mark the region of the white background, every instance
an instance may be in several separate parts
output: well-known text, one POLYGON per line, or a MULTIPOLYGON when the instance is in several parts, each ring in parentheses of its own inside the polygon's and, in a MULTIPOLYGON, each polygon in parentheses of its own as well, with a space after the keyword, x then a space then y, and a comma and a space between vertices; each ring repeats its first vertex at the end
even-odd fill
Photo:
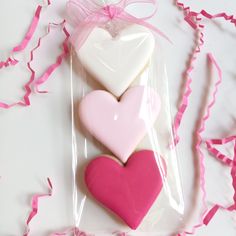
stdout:
MULTIPOLYGON (((51 77, 46 86, 50 93, 46 95, 33 94, 31 98, 32 105, 26 108, 18 107, 8 110, 0 109, 0 236, 17 236, 23 234, 25 222, 30 210, 30 199, 34 193, 43 193, 47 191, 46 178, 50 177, 54 186, 54 193, 52 197, 43 199, 40 203, 40 210, 38 215, 32 223, 32 235, 48 235, 54 231, 58 231, 73 225, 71 138, 70 93, 70 69, 69 64, 67 60, 51 77)), ((196 62, 196 68, 192 74, 193 80, 193 92, 188 109, 180 130, 181 141, 178 147, 180 168, 182 175, 183 188, 186 206, 186 221, 189 229, 198 218, 198 214, 192 214, 194 207, 193 199, 197 194, 195 187, 196 172, 194 166, 196 158, 192 150, 194 137, 193 133, 202 110, 209 86, 209 75, 206 57, 206 52, 212 52, 223 70, 223 82, 211 118, 207 123, 207 128, 203 138, 220 138, 235 134, 236 128, 236 89, 236 30, 234 26, 221 20, 211 22, 206 19, 205 44, 202 53, 196 62)), ((152 20, 163 31, 169 36, 174 43, 173 45, 165 44, 166 56, 170 87, 170 98, 174 117, 178 102, 183 76, 190 53, 194 45, 194 32, 184 20, 182 12, 175 7, 173 1, 160 0, 158 13, 152 20)), ((1 0, 0 11, 0 60, 5 60, 12 46, 20 42, 28 26, 36 7, 42 1, 6 0, 1 0)), ((232 203, 233 192, 231 186, 231 181, 228 167, 223 167, 205 152, 206 159, 206 170, 208 197, 208 202, 210 206, 214 203, 220 203, 226 206, 232 203)), ((20 63, 17 67, 0 70, 0 99, 11 102, 21 98, 23 93, 22 86, 29 77, 29 72, 24 63, 20 63)), ((198 230, 196 235, 213 236, 223 235, 230 236, 236 235, 236 213, 219 212, 209 225, 198 230)), ((33 65, 37 70, 38 77, 49 63, 54 62, 64 35, 55 30, 42 44, 42 48, 35 54, 35 61, 33 65)), ((34 38, 23 54, 16 57, 28 61, 29 51, 36 44, 38 36, 44 34, 47 23, 52 21, 59 22, 65 17, 65 0, 53 1, 53 5, 43 12, 39 27, 34 38)), ((212 13, 225 11, 229 14, 236 13, 236 5, 233 1, 215 0, 195 1, 186 1, 191 5, 193 10, 198 11, 203 8, 212 13)), ((143 9, 133 9, 142 13, 143 9)), ((201 204, 197 200, 197 205, 201 204)))

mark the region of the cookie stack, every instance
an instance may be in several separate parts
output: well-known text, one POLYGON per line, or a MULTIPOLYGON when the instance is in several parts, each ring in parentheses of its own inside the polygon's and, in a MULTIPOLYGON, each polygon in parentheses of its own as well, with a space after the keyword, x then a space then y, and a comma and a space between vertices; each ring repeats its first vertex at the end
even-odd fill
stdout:
POLYGON ((96 157, 88 164, 85 173, 85 181, 89 191, 101 204, 113 212, 118 216, 132 229, 136 229, 140 224, 158 196, 163 186, 163 179, 165 176, 166 168, 163 160, 157 153, 152 150, 137 150, 138 145, 145 135, 149 134, 151 139, 152 128, 160 112, 161 106, 161 100, 159 94, 152 88, 146 85, 142 86, 132 86, 132 84, 140 75, 149 62, 155 47, 155 39, 151 31, 143 26, 133 24, 128 26, 123 29, 114 37, 105 29, 96 27, 88 37, 82 47, 77 50, 77 54, 81 62, 86 69, 98 82, 104 86, 105 90, 95 90, 85 96, 79 104, 79 117, 82 124, 92 135, 110 151, 114 155, 103 154, 96 157))

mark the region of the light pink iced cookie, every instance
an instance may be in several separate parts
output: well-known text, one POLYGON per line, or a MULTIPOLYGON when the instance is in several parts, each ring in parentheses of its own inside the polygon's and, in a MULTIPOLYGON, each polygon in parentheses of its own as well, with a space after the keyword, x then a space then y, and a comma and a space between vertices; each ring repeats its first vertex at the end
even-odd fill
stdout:
POLYGON ((94 91, 84 97, 79 106, 79 116, 82 123, 92 135, 108 148, 111 152, 123 162, 125 163, 138 144, 149 130, 151 129, 159 113, 161 105, 160 97, 152 88, 141 86, 129 88, 119 101, 111 94, 105 91, 100 90, 94 91))
POLYGON ((163 179, 165 176, 166 168, 164 160, 151 150, 144 150, 135 153, 130 157, 126 165, 124 166, 118 163, 112 159, 106 156, 100 156, 90 162, 85 172, 85 181, 90 192, 100 203, 120 217, 130 228, 135 229, 138 227, 158 196, 163 186, 163 179))

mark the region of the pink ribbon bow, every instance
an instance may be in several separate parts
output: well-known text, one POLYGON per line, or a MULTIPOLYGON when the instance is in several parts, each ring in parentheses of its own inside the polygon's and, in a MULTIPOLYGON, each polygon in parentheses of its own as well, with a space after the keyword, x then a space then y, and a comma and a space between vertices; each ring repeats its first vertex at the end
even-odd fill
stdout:
POLYGON ((71 43, 78 48, 80 48, 86 40, 92 30, 96 27, 102 26, 110 21, 114 20, 119 20, 124 21, 129 23, 138 24, 146 27, 165 38, 170 42, 169 38, 166 35, 153 25, 145 21, 154 16, 157 10, 157 5, 156 0, 121 0, 115 4, 109 4, 102 6, 95 2, 95 0, 70 0, 67 4, 67 13, 73 25, 76 27, 74 32, 71 37, 71 43), (146 17, 138 18, 128 13, 126 10, 127 7, 132 4, 136 4, 139 3, 151 4, 155 7, 154 13, 146 17))

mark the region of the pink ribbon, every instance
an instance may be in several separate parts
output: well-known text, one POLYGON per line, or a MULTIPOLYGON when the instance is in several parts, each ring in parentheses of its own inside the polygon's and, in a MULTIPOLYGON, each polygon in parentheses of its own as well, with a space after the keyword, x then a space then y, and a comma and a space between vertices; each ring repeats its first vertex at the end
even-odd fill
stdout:
POLYGON ((8 109, 13 107, 16 106, 29 106, 30 104, 30 96, 32 93, 32 88, 31 88, 33 84, 34 83, 37 92, 46 92, 44 91, 39 91, 38 86, 39 86, 47 81, 52 73, 60 66, 64 58, 68 55, 69 51, 68 44, 69 36, 70 36, 65 27, 65 21, 62 21, 64 22, 58 24, 52 23, 49 24, 48 29, 46 34, 38 39, 37 45, 30 52, 30 59, 27 64, 27 66, 30 72, 30 77, 29 79, 24 86, 25 93, 22 100, 9 104, 8 103, 0 102, 0 108, 8 109), (36 73, 32 66, 32 63, 34 59, 34 54, 37 49, 41 46, 41 41, 51 32, 51 28, 56 26, 57 27, 61 27, 62 31, 65 35, 65 39, 62 44, 63 48, 61 53, 58 57, 56 61, 56 62, 51 65, 48 66, 48 67, 43 74, 43 75, 36 79, 36 73))
POLYGON ((27 219, 26 224, 26 230, 24 234, 22 235, 25 236, 29 236, 30 230, 30 226, 29 228, 30 223, 37 214, 38 213, 39 203, 39 199, 43 198, 44 197, 48 197, 52 196, 53 187, 51 182, 49 178, 47 178, 48 185, 49 191, 48 193, 44 194, 36 194, 32 197, 32 201, 31 206, 32 209, 27 219))
POLYGON ((207 148, 209 152, 210 153, 218 160, 223 164, 227 166, 232 167, 234 165, 234 161, 229 157, 223 154, 217 150, 214 146, 217 145, 223 145, 233 141, 236 140, 236 136, 232 136, 224 139, 215 139, 207 140, 206 143, 207 148))
POLYGON ((207 193, 206 194, 205 177, 205 157, 202 151, 201 150, 201 146, 203 143, 202 134, 205 130, 206 126, 206 121, 209 119, 211 110, 214 105, 216 101, 216 95, 218 91, 218 88, 222 81, 222 73, 220 68, 213 56, 213 55, 209 53, 208 56, 209 61, 216 69, 218 74, 218 78, 214 86, 214 91, 213 89, 212 97, 210 102, 207 106, 205 115, 201 118, 200 125, 196 132, 197 140, 197 142, 195 146, 196 151, 198 154, 199 161, 200 177, 200 186, 202 193, 202 200, 203 208, 202 212, 200 216, 200 222, 194 226, 192 231, 186 231, 183 233, 178 235, 195 234, 196 229, 197 229, 204 225, 204 219, 208 209, 206 201, 207 193))
MULTIPOLYGON (((212 146, 214 140, 207 141, 206 144, 209 151, 212 154, 220 161, 227 165, 232 166, 231 174, 233 181, 233 187, 235 192, 234 199, 234 205, 227 208, 221 206, 217 204, 215 205, 208 211, 206 200, 205 173, 205 158, 200 148, 202 143, 203 143, 202 134, 205 129, 205 123, 210 117, 210 110, 214 105, 216 101, 216 96, 218 89, 219 84, 222 82, 222 74, 221 70, 219 66, 211 54, 208 54, 211 64, 213 64, 217 70, 219 78, 215 84, 215 88, 213 92, 212 99, 211 103, 207 106, 207 110, 206 115, 202 118, 201 122, 201 126, 196 133, 198 140, 196 147, 197 152, 199 157, 200 165, 200 187, 203 195, 202 197, 203 211, 201 215, 199 224, 194 225, 192 231, 186 231, 182 233, 178 234, 178 236, 192 235, 195 234, 196 229, 200 227, 209 223, 219 209, 223 209, 231 211, 236 209, 236 157, 234 161, 233 161, 228 157, 217 151, 217 149, 212 146)), ((174 133, 174 143, 172 143, 172 147, 178 144, 179 141, 178 130, 181 124, 184 115, 187 108, 189 104, 189 99, 192 92, 191 85, 192 81, 191 74, 194 68, 194 63, 204 44, 204 31, 205 25, 201 23, 203 16, 209 19, 222 18, 228 21, 236 26, 236 18, 232 15, 227 15, 225 12, 213 15, 209 13, 202 9, 199 13, 191 11, 190 7, 185 5, 181 2, 179 0, 175 0, 177 6, 184 11, 186 21, 195 31, 198 39, 194 50, 191 56, 186 72, 186 76, 185 91, 182 96, 182 100, 177 113, 174 123, 173 127, 174 133)), ((222 144, 229 140, 232 140, 233 136, 229 138, 215 141, 222 144)), ((236 144, 234 150, 236 154, 236 144)))
MULTIPOLYGON (((65 26, 65 20, 63 20, 63 22, 59 24, 52 23, 50 24, 49 25, 47 34, 43 37, 45 37, 49 34, 51 30, 51 26, 61 27, 63 32, 65 36, 65 40, 62 43, 62 53, 59 55, 54 63, 48 66, 48 67, 45 71, 40 77, 35 80, 34 85, 36 92, 41 93, 47 93, 47 91, 43 91, 39 90, 40 85, 44 84, 50 77, 53 72, 58 68, 69 53, 69 49, 68 45, 69 43, 69 39, 70 35, 65 26)), ((43 38, 40 38, 39 43, 39 47, 42 39, 43 38)))
POLYGON ((211 14, 204 10, 202 10, 198 12, 191 11, 191 8, 178 0, 175 0, 176 5, 181 9, 182 9, 185 15, 185 20, 195 31, 197 36, 196 45, 194 49, 192 54, 191 54, 187 69, 186 68, 185 77, 186 81, 185 86, 185 90, 182 96, 181 102, 178 108, 178 111, 175 117, 175 118, 173 126, 174 136, 174 143, 171 145, 174 146, 178 144, 180 137, 179 139, 178 131, 180 127, 184 114, 188 106, 189 102, 190 96, 192 92, 191 86, 192 82, 191 73, 194 69, 194 62, 196 61, 198 54, 200 54, 202 46, 204 45, 204 33, 205 25, 201 23, 202 19, 202 17, 209 19, 222 18, 236 26, 236 19, 233 15, 229 15, 224 12, 216 14, 211 14))
POLYGON ((228 211, 232 211, 236 210, 236 136, 231 136, 226 138, 220 139, 215 139, 207 140, 206 143, 208 151, 218 160, 225 165, 231 168, 231 172, 232 184, 234 191, 233 201, 234 201, 233 205, 226 207, 216 204, 211 208, 207 214, 204 219, 204 225, 208 225, 211 220, 215 215, 218 211, 220 209, 226 210, 228 211), (233 160, 229 157, 222 153, 214 147, 215 145, 222 146, 230 142, 234 142, 234 151, 233 160))
POLYGON ((93 236, 95 235, 91 235, 84 232, 80 230, 76 227, 71 227, 73 228, 70 228, 62 232, 56 232, 49 235, 52 236, 67 236, 73 234, 73 236, 93 236))
POLYGON ((156 0, 121 0, 117 3, 103 6, 99 5, 93 0, 69 0, 67 7, 67 13, 72 23, 75 27, 75 30, 71 38, 71 43, 78 48, 82 46, 91 32, 95 27, 99 27, 113 20, 119 20, 124 21, 130 23, 138 24, 146 27, 163 37, 170 42, 167 36, 157 28, 151 24, 145 21, 153 17, 157 10, 156 4, 156 0), (132 4, 136 4, 139 3, 153 4, 154 8, 154 13, 146 17, 142 18, 138 18, 130 14, 125 9, 132 4))
MULTIPOLYGON (((41 14, 43 6, 42 5, 38 5, 35 12, 34 17, 33 17, 30 25, 23 39, 20 44, 19 44, 12 49, 11 54, 13 56, 9 57, 6 61, 0 61, 0 69, 4 67, 12 66, 16 65, 19 61, 18 60, 14 58, 14 54, 20 52, 21 52, 27 47, 33 36, 38 25, 38 24, 41 14)), ((51 4, 50 0, 47 1, 47 6, 51 5, 51 4)))
POLYGON ((173 147, 179 143, 180 138, 178 134, 179 129, 184 115, 186 111, 189 104, 189 99, 192 92, 191 83, 192 85, 192 78, 191 74, 194 69, 195 65, 195 61, 197 60, 198 56, 201 52, 201 50, 204 44, 204 30, 205 26, 201 24, 201 18, 198 17, 198 15, 194 17, 189 17, 189 15, 191 11, 189 7, 187 7, 182 3, 177 0, 175 0, 176 5, 181 9, 183 10, 185 15, 185 19, 195 31, 196 37, 197 39, 193 51, 190 56, 186 70, 184 74, 184 79, 186 80, 185 85, 184 92, 182 95, 180 105, 179 105, 177 113, 174 120, 173 128, 174 138, 173 142, 171 146, 173 147))

